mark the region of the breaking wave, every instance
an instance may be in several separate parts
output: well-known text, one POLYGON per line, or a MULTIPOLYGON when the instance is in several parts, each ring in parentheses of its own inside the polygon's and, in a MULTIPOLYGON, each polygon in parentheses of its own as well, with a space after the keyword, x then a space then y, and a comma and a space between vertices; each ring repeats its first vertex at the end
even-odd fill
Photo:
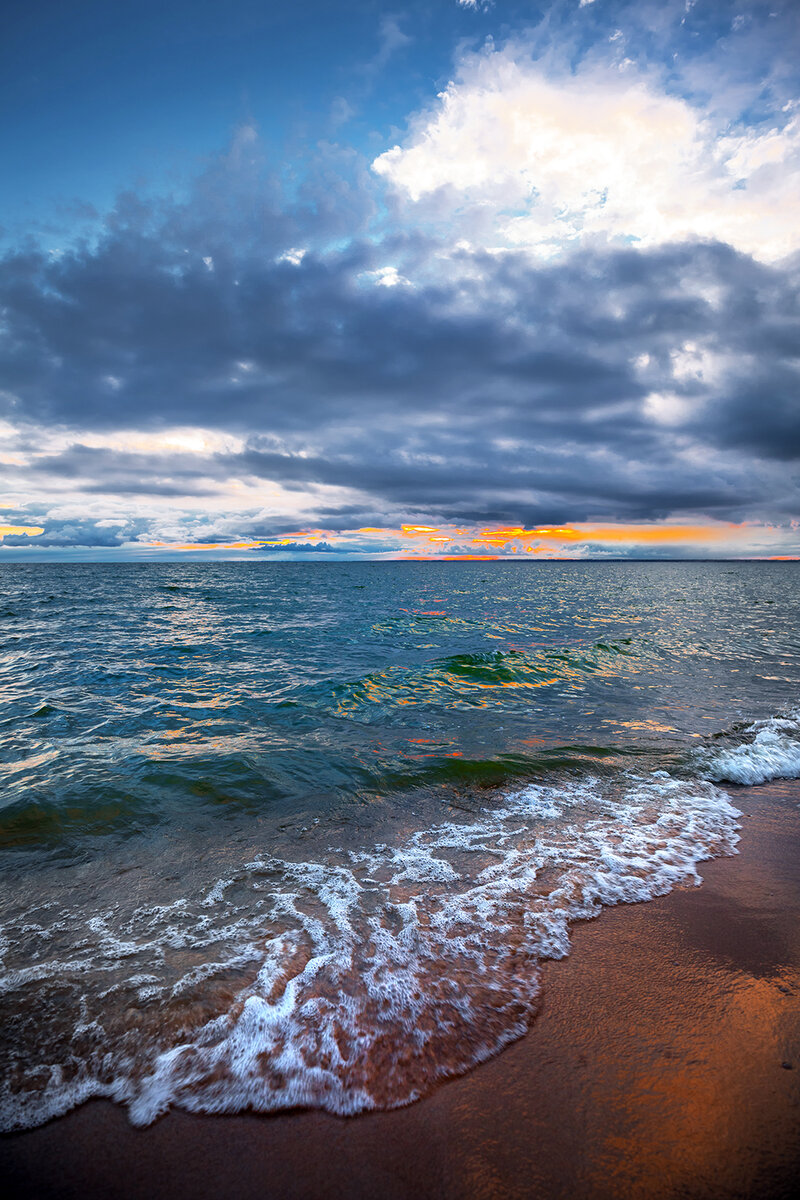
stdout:
POLYGON ((800 778, 800 708, 795 707, 787 710, 784 714, 750 724, 735 735, 743 739, 735 744, 728 744, 699 752, 698 757, 705 777, 713 781, 749 785, 759 784, 779 778, 793 779, 800 778))

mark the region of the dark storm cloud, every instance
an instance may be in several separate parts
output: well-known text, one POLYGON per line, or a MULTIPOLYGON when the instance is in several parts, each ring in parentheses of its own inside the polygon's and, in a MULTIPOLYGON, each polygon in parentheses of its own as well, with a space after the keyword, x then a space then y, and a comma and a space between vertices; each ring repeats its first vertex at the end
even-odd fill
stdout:
MULTIPOLYGON (((608 453, 591 462, 579 451, 538 452, 525 445, 518 451, 472 446, 472 460, 408 464, 387 454, 378 462, 370 462, 366 444, 362 456, 349 459, 314 458, 249 452, 226 459, 231 472, 278 480, 343 486, 357 479, 360 488, 383 497, 392 510, 401 510, 413 503, 445 520, 473 523, 484 521, 535 524, 561 523, 573 519, 577 509, 584 519, 602 516, 612 506, 622 519, 662 518, 679 506, 691 511, 728 512, 753 502, 753 490, 739 481, 709 480, 706 468, 698 474, 653 463, 644 477, 620 457, 614 460, 614 477, 610 477, 608 453), (530 492, 537 492, 538 500, 531 501, 530 492)), ((358 514, 359 524, 375 524, 374 514, 358 514)), ((444 449, 442 437, 433 446, 444 449)), ((328 519, 343 514, 328 513, 328 519)))
MULTIPOLYGON (((766 371, 761 363, 757 364, 730 388, 725 409, 725 425, 715 433, 722 445, 748 449, 768 457, 793 462, 800 458, 800 377, 795 366, 774 364, 766 371)), ((708 422, 701 419, 694 423, 698 433, 709 436, 708 422)))
MULTIPOLYGON (((358 228, 371 212, 368 194, 355 177, 347 184, 333 149, 289 205, 272 192, 209 174, 188 204, 149 204, 133 195, 123 198, 98 240, 53 256, 33 247, 8 255, 0 265, 0 412, 27 432, 30 450, 40 425, 75 431, 71 448, 31 459, 22 473, 104 494, 200 497, 224 490, 230 478, 277 482, 287 489, 331 486, 364 492, 364 502, 334 507, 321 495, 318 519, 328 528, 390 523, 398 514, 424 512, 443 520, 550 522, 593 518, 656 519, 681 511, 738 519, 797 511, 797 490, 788 464, 800 454, 798 412, 798 263, 767 267, 723 244, 690 243, 647 250, 593 249, 541 267, 519 253, 450 252, 418 235, 342 240, 341 230, 358 228), (159 456, 93 448, 80 444, 87 431, 158 430, 179 424, 233 431, 245 440, 241 453, 159 456), (650 394, 672 396, 674 413, 660 419, 646 402, 650 394), (389 265, 411 282, 381 287, 379 272, 389 265)), ((262 522, 241 534, 266 536, 262 522)))
POLYGON ((83 491, 124 495, 195 496, 211 496, 222 490, 222 482, 217 485, 205 478, 206 471, 213 471, 214 465, 199 456, 188 454, 167 456, 124 452, 85 446, 78 443, 57 454, 41 454, 23 468, 9 471, 9 476, 17 474, 21 477, 49 476, 79 482, 83 491))

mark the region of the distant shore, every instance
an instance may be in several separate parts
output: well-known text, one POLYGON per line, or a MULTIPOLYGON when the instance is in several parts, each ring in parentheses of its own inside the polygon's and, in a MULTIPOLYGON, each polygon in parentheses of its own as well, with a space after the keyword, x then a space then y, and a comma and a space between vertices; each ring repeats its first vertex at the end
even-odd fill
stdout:
POLYGON ((774 1198, 791 1195, 800 1171, 800 782, 730 791, 744 814, 739 856, 701 864, 702 888, 684 888, 649 903, 607 910, 598 920, 574 928, 572 957, 545 965, 541 1009, 529 1035, 496 1058, 409 1108, 346 1120, 308 1111, 268 1117, 195 1117, 175 1111, 145 1131, 131 1128, 123 1109, 97 1101, 35 1131, 0 1138, 0 1168, 8 1196, 46 1200, 139 1199, 220 1200, 411 1198, 609 1198, 774 1198))

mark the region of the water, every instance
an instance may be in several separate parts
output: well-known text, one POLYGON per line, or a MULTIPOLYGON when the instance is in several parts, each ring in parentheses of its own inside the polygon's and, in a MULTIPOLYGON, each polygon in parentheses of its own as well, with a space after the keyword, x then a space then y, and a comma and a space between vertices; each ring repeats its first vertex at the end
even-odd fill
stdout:
POLYGON ((702 859, 734 852, 748 785, 800 774, 800 566, 789 563, 253 563, 6 566, 0 576, 0 752, 4 764, 0 812, 0 1006, 0 1126, 33 1126, 97 1094, 126 1103, 133 1122, 147 1124, 173 1104, 200 1111, 271 1110, 306 1104, 344 1113, 405 1104, 489 1056, 528 1029, 539 999, 539 962, 569 953, 569 925, 611 904, 648 898, 698 878, 702 859))

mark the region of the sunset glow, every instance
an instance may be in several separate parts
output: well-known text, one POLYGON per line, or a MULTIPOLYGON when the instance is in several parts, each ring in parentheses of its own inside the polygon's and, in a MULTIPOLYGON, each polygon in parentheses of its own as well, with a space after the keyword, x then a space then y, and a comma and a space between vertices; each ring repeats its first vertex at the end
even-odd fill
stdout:
MULTIPOLYGON (((487 560, 531 556, 546 559, 581 558, 605 555, 668 556, 671 550, 723 557, 727 555, 789 561, 797 555, 747 553, 750 547, 776 540, 781 535, 774 527, 720 522, 699 524, 644 524, 543 526, 536 528, 517 526, 463 528, 404 524, 397 527, 361 527, 354 529, 310 529, 290 531, 269 538, 185 541, 152 539, 129 543, 131 550, 141 549, 168 555, 200 553, 232 555, 271 554, 339 555, 391 559, 487 560)), ((46 531, 40 526, 0 525, 0 535, 25 535, 26 545, 35 546, 37 537, 46 531)))
MULTIPOLYGON (((5 159, 13 212, 0 215, 0 475, 7 532, 0 537, 2 560, 167 557, 460 558, 483 553, 529 562, 555 558, 792 558, 800 554, 796 336, 800 114, 795 59, 797 15, 789 0, 665 0, 656 25, 634 0, 549 0, 535 11, 515 0, 328 6, 314 0, 307 30, 288 9, 275 16, 300 42, 261 44, 268 9, 254 19, 252 74, 223 87, 224 94, 252 96, 237 118, 206 82, 229 70, 215 53, 203 69, 203 86, 151 113, 135 88, 118 125, 105 105, 120 80, 96 81, 105 60, 55 6, 50 17, 87 99, 63 117, 93 148, 72 158, 50 117, 22 104, 5 159), (190 128, 192 132, 177 176, 166 165, 190 128), (323 26, 330 56, 302 41, 323 26)), ((36 63, 40 36, 29 13, 18 25, 36 63)), ((136 52, 159 57, 156 36, 136 52)))

